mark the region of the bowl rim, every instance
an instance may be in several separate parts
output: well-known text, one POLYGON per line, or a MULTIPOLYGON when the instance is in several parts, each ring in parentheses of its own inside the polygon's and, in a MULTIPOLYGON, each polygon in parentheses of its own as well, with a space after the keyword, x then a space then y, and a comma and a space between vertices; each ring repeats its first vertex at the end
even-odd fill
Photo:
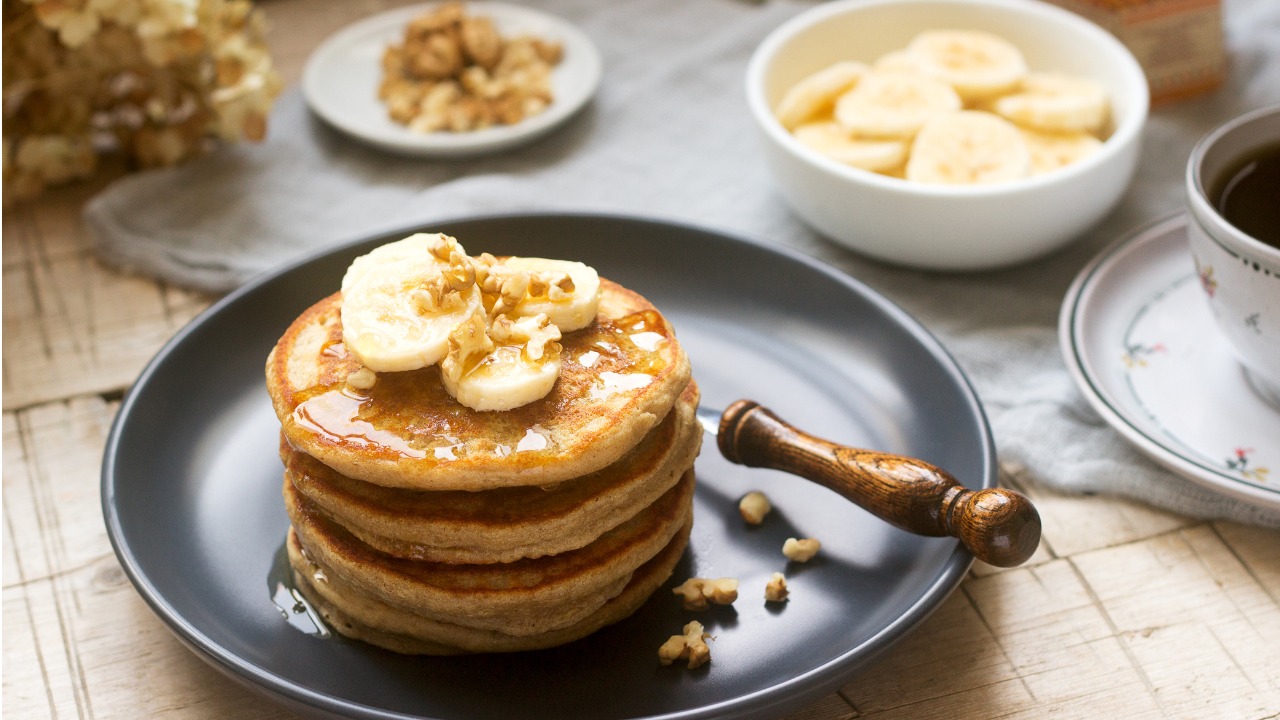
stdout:
POLYGON ((809 166, 848 181, 890 191, 905 192, 928 197, 972 197, 999 196, 1034 191, 1085 175, 1123 153, 1138 140, 1149 114, 1150 92, 1145 74, 1135 57, 1114 35, 1083 17, 1062 8, 1033 0, 833 0, 794 16, 771 31, 757 47, 749 60, 745 81, 747 101, 752 115, 769 139, 809 166), (1029 15, 1093 38, 1114 51, 1118 64, 1117 75, 1137 92, 1133 109, 1118 123, 1097 152, 1077 162, 1045 174, 1003 182, 977 185, 945 185, 914 182, 845 165, 803 146, 778 121, 764 95, 764 76, 783 45, 801 32, 836 17, 871 8, 887 6, 904 7, 920 5, 946 5, 994 8, 1029 15))

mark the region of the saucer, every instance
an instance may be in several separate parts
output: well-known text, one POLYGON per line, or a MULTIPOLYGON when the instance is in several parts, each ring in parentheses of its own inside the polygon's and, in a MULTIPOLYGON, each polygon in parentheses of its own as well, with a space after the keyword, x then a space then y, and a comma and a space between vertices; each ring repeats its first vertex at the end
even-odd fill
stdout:
POLYGON ((372 16, 346 27, 323 42, 308 58, 302 80, 303 95, 311 109, 327 123, 361 141, 398 154, 435 158, 466 157, 502 151, 533 141, 561 125, 585 105, 598 88, 602 73, 602 59, 589 37, 567 21, 533 8, 483 0, 467 3, 468 14, 491 18, 502 36, 532 35, 560 42, 564 51, 562 61, 552 70, 553 102, 542 112, 511 125, 502 125, 474 131, 420 133, 391 120, 377 93, 382 77, 381 59, 386 46, 403 41, 405 27, 414 18, 433 8, 436 4, 408 6, 372 16))
POLYGON ((1136 447, 1170 470, 1213 490, 1264 507, 1280 509, 1280 410, 1268 404, 1255 392, 1227 342, 1217 330, 1186 243, 1187 217, 1182 214, 1155 222, 1117 241, 1088 264, 1074 281, 1065 298, 1059 321, 1060 343, 1066 364, 1080 390, 1102 417, 1136 447))

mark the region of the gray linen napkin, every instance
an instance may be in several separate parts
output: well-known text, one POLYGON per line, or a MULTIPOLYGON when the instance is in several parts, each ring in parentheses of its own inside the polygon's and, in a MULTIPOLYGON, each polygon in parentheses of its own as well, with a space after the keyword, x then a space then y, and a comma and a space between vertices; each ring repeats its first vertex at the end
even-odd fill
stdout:
POLYGON ((764 34, 811 3, 655 0, 603 3, 592 0, 548 0, 540 5, 585 29, 604 52, 605 80, 595 101, 566 127, 536 145, 504 155, 465 162, 431 162, 393 157, 346 139, 309 115, 297 90, 283 95, 272 117, 270 138, 261 146, 229 147, 183 167, 124 177, 88 204, 85 214, 103 260, 194 288, 225 290, 276 264, 317 248, 407 224, 488 211, 545 210, 615 211, 670 218, 768 238, 827 261, 889 296, 936 333, 971 377, 990 417, 1003 469, 1016 477, 1070 491, 1120 494, 1187 515, 1280 526, 1280 514, 1233 501, 1161 469, 1135 451, 1095 414, 1073 386, 1058 352, 1056 318, 1065 290, 1082 265, 1105 244, 1137 226, 1180 209, 1182 168, 1194 142, 1213 125, 1253 107, 1280 102, 1280 4, 1270 0, 1229 0, 1225 5, 1233 72, 1228 87, 1205 98, 1154 111, 1137 179, 1119 209, 1077 243, 1049 258, 1006 271, 958 275, 917 272, 871 262, 823 240, 790 213, 765 171, 742 91, 746 60, 764 34))

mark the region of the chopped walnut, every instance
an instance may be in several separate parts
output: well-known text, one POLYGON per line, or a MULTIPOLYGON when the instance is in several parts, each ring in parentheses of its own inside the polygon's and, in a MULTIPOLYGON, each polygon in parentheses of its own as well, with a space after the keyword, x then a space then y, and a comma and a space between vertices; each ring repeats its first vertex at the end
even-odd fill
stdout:
POLYGON ((741 499, 738 507, 741 516, 745 522, 754 525, 760 525, 764 518, 772 509, 771 503, 763 493, 758 491, 751 491, 741 499))
POLYGON ((433 257, 442 262, 450 263, 455 262, 455 258, 460 257, 465 257, 465 253, 458 242, 455 238, 441 233, 436 235, 433 239, 428 242, 428 250, 433 257))
POLYGON ((469 285, 459 285, 450 279, 448 271, 444 270, 438 275, 421 280, 411 292, 410 296, 417 310, 424 315, 434 314, 442 310, 447 311, 457 310, 465 304, 467 300, 462 297, 462 292, 469 289, 469 285))
POLYGON ((348 374, 346 380, 346 384, 354 389, 365 390, 372 388, 376 382, 376 376, 375 372, 366 367, 362 367, 348 374))
POLYGON ((575 286, 571 277, 567 272, 540 271, 530 273, 531 278, 528 293, 530 297, 547 297, 553 301, 566 299, 573 293, 575 286))
POLYGON ((440 362, 440 371, 457 382, 471 370, 478 362, 495 349, 495 345, 487 332, 484 315, 475 312, 468 320, 461 323, 450 333, 448 341, 448 354, 440 362))
POLYGON ((516 270, 501 264, 495 264, 489 267, 481 286, 482 292, 493 299, 491 306, 486 302, 493 317, 508 312, 521 302, 527 295, 530 282, 530 275, 527 271, 516 270))
POLYGON ((686 610, 706 610, 710 604, 725 605, 731 604, 738 598, 738 580, 733 578, 708 579, 704 578, 691 578, 672 590, 674 594, 682 597, 682 607, 686 610))
POLYGON ((801 539, 789 538, 784 542, 783 553, 789 560, 796 562, 806 562, 816 555, 819 550, 821 545, 818 540, 811 538, 801 539))
POLYGON ((509 345, 524 345, 524 353, 530 361, 539 362, 546 356, 558 356, 560 347, 557 341, 562 337, 558 327, 551 324, 547 316, 542 313, 513 320, 509 315, 500 315, 494 318, 489 335, 498 343, 509 345))
POLYGON ((462 45, 467 57, 477 66, 486 70, 491 69, 497 64, 501 56, 502 48, 502 39, 498 33, 491 19, 484 17, 462 17, 460 27, 462 45))
POLYGON ((694 669, 703 665, 710 661, 710 650, 705 640, 715 639, 705 631, 701 623, 692 620, 682 628, 683 635, 673 635, 660 647, 658 652, 660 663, 664 665, 670 665, 679 660, 687 660, 688 669, 694 669))
POLYGON ((462 50, 457 41, 446 33, 435 33, 427 36, 419 42, 406 45, 405 50, 408 74, 414 79, 423 80, 438 80, 452 78, 464 68, 462 50))
POLYGON ((788 599, 789 593, 785 578, 781 572, 774 572, 765 586, 764 595, 766 602, 784 602, 788 599))
POLYGON ((393 120, 419 132, 451 131, 456 132, 474 131, 494 124, 513 124, 543 111, 552 100, 551 68, 562 60, 563 49, 560 43, 532 37, 502 38, 490 18, 466 15, 460 3, 447 3, 411 21, 406 28, 403 44, 387 46, 382 62, 384 76, 378 92, 393 120))

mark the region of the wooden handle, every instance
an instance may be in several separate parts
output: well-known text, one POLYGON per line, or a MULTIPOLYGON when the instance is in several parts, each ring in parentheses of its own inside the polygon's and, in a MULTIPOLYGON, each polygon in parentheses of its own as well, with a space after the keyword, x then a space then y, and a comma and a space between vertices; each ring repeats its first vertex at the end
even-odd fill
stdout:
POLYGON ((802 476, 836 492, 897 527, 925 536, 955 536, 976 557, 995 566, 1010 567, 1026 562, 1038 546, 1042 527, 1038 513, 1027 497, 1005 488, 967 489, 945 470, 918 459, 837 445, 797 430, 754 401, 740 400, 729 407, 722 416, 717 436, 720 452, 734 464, 775 469, 802 476))

